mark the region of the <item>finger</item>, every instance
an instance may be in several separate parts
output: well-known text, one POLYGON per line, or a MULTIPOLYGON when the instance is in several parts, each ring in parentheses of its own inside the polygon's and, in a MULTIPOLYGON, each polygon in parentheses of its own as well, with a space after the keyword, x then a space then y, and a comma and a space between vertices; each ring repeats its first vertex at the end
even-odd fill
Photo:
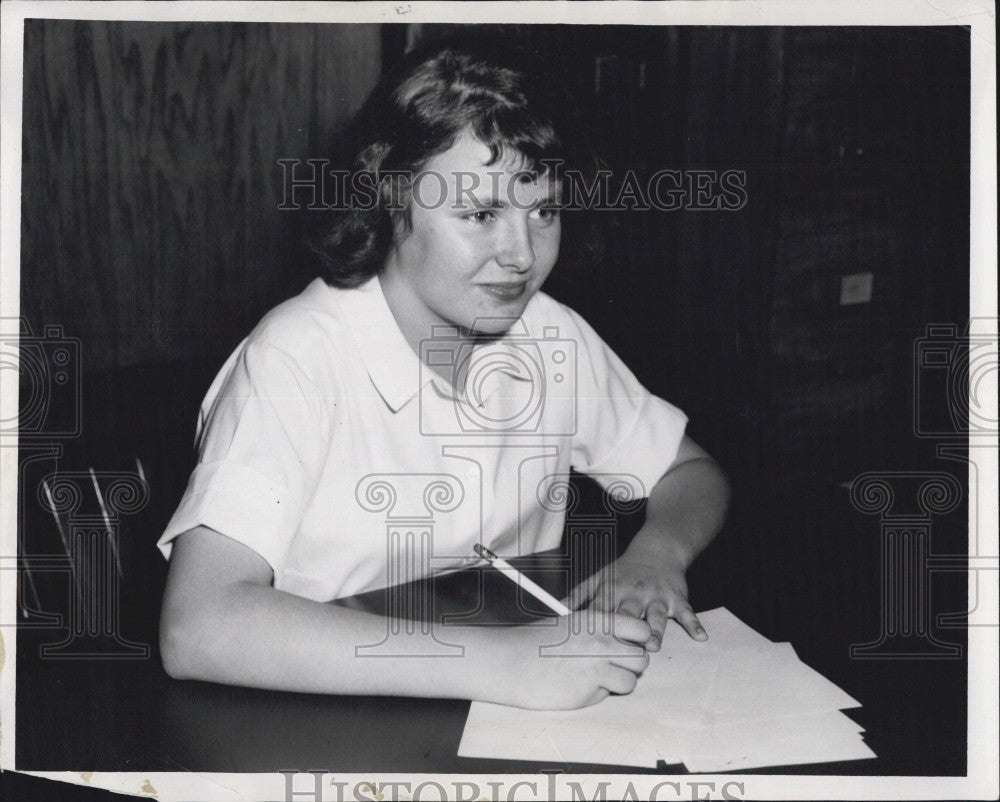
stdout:
POLYGON ((595 705, 605 699, 609 696, 609 690, 603 687, 597 687, 594 691, 583 703, 583 707, 595 705))
POLYGON ((632 616, 636 618, 642 618, 644 605, 637 599, 633 598, 627 598, 619 602, 616 609, 617 612, 632 616))
POLYGON ((708 639, 707 631, 705 631, 690 605, 685 604, 674 616, 675 620, 682 626, 691 638, 700 641, 704 641, 708 639))
POLYGON ((612 693, 617 694, 629 694, 634 690, 638 682, 638 675, 630 670, 614 665, 609 664, 605 673, 602 679, 602 686, 612 693))
POLYGON ((609 658, 609 662, 615 665, 628 670, 636 674, 641 674, 645 671, 649 664, 650 659, 647 651, 644 648, 639 654, 623 655, 617 655, 609 658))
POLYGON ((650 640, 647 644, 647 648, 653 651, 658 651, 661 646, 663 637, 667 623, 669 619, 669 612, 667 606, 662 602, 658 601, 654 601, 647 607, 646 614, 646 618, 651 630, 650 640))
POLYGON ((651 633, 650 626, 645 620, 628 615, 615 614, 612 620, 612 632, 614 637, 619 640, 644 646, 649 639, 651 633))

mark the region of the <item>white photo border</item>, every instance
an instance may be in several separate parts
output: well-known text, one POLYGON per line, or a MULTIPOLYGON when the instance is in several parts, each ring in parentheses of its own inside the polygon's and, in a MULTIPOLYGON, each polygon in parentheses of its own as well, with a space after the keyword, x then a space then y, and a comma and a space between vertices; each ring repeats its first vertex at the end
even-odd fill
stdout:
MULTIPOLYGON (((0 318, 19 317, 19 279, 23 33, 25 18, 164 21, 289 22, 526 22, 575 24, 738 25, 951 25, 971 27, 971 317, 997 319, 996 104, 995 3, 970 0, 938 0, 933 4, 908 0, 885 0, 881 2, 766 0, 682 2, 327 2, 48 2, 13 0, 0 4, 2 40, 0 99, 2 164, 0 168, 0 318)), ((857 777, 853 776, 711 775, 672 778, 686 787, 697 781, 704 790, 742 782, 739 798, 798 799, 986 799, 998 796, 998 627, 986 619, 996 611, 978 610, 969 615, 968 772, 966 777, 857 777)), ((27 772, 38 776, 165 800, 285 799, 285 777, 280 774, 234 774, 27 772)), ((970 469, 970 477, 980 480, 979 509, 970 509, 970 540, 977 537, 977 554, 998 555, 996 438, 988 454, 970 469)), ((14 769, 16 627, 0 630, 0 768, 14 769)), ((545 775, 400 775, 370 776, 337 774, 348 790, 373 782, 439 782, 446 788, 458 778, 474 783, 501 782, 506 789, 525 782, 518 798, 546 798, 551 789, 545 775), (540 795, 528 796, 532 782, 540 795)), ((2 450, 0 497, 0 555, 16 554, 17 440, 2 450)), ((578 782, 592 794, 600 781, 607 781, 606 798, 621 798, 630 782, 640 798, 649 798, 650 788, 667 778, 655 775, 558 775, 556 789, 567 799, 568 782, 578 782)), ((0 417, 11 421, 17 412, 17 384, 0 387, 0 417)), ((16 584, 0 574, 0 610, 16 610, 16 584)), ((997 583, 997 571, 985 571, 980 581, 997 583)))

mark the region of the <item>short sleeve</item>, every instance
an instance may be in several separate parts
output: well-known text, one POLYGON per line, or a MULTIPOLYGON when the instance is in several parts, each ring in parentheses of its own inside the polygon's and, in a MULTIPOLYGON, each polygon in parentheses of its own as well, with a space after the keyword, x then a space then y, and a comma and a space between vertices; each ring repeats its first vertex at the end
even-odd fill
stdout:
POLYGON ((244 544, 262 556, 277 573, 284 562, 308 501, 314 491, 325 459, 329 432, 328 400, 316 387, 293 356, 263 339, 246 341, 226 363, 202 404, 202 424, 199 431, 199 459, 179 506, 157 545, 168 558, 174 537, 197 526, 206 526, 244 544))
POLYGON ((617 476, 627 474, 639 478, 646 495, 674 461, 686 428, 687 417, 680 409, 649 392, 621 360, 579 315, 569 309, 577 342, 577 432, 573 440, 571 461, 574 469, 591 476, 605 487, 617 476))

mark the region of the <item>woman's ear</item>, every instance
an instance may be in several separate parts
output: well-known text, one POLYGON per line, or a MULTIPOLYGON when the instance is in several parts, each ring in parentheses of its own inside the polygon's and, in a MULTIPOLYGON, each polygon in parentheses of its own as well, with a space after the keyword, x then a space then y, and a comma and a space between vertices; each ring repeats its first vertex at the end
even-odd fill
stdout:
POLYGON ((408 177, 395 175, 383 177, 379 185, 379 193, 381 206, 388 214, 392 227, 393 245, 397 245, 407 237, 411 230, 411 218, 412 186, 408 177))

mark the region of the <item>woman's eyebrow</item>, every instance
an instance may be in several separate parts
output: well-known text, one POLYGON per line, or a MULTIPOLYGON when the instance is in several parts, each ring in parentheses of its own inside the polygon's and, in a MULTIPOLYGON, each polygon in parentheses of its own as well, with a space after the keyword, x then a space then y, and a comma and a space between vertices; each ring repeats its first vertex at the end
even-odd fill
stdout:
POLYGON ((470 192, 466 195, 471 199, 472 203, 475 208, 484 210, 509 208, 510 204, 501 198, 491 197, 487 199, 481 199, 470 192))
POLYGON ((534 201, 529 205, 515 204, 501 197, 490 197, 486 199, 482 199, 469 192, 462 193, 464 197, 457 200, 452 207, 456 209, 466 209, 470 207, 464 201, 465 196, 470 199, 474 208, 478 210, 496 210, 514 208, 536 209, 540 207, 559 203, 559 192, 557 187, 543 196, 534 201))

